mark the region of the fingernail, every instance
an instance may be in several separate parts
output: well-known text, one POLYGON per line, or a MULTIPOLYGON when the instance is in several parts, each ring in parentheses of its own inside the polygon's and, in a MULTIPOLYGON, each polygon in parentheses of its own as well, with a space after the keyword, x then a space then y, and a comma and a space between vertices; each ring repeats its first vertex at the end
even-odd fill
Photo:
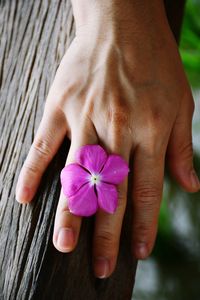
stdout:
POLYGON ((148 251, 147 246, 145 243, 138 243, 137 245, 136 243, 135 249, 137 258, 141 259, 145 259, 148 255, 148 251))
POLYGON ((102 279, 107 277, 109 272, 109 263, 107 259, 103 257, 96 257, 94 260, 94 266, 95 276, 102 279))
POLYGON ((19 186, 18 188, 17 186, 16 193, 16 201, 18 201, 20 203, 25 202, 29 202, 30 200, 30 189, 27 187, 23 186, 19 186))
POLYGON ((196 189, 200 189, 200 182, 198 177, 194 169, 193 171, 192 169, 191 174, 191 179, 192 187, 196 189))
POLYGON ((74 234, 72 229, 70 228, 61 228, 59 231, 57 241, 58 247, 64 250, 68 251, 72 250, 74 243, 74 234))

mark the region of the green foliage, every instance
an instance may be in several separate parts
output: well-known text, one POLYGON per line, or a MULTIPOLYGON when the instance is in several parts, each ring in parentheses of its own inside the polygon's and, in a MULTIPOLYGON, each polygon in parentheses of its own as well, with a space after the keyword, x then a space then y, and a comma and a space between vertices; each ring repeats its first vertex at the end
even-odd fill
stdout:
POLYGON ((181 40, 180 47, 180 51, 183 62, 190 84, 194 87, 200 87, 200 0, 187 0, 186 5, 185 14, 183 23, 181 40))
POLYGON ((171 221, 170 212, 167 201, 165 198, 165 195, 164 195, 161 206, 160 210, 159 219, 159 232, 162 232, 163 236, 169 237, 171 234, 172 230, 171 225, 171 221))

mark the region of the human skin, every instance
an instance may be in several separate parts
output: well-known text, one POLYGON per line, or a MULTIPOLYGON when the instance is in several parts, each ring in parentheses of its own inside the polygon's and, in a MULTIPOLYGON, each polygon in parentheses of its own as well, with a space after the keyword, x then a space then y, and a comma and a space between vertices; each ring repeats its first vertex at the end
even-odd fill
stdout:
MULTIPOLYGON (((27 157, 20 173, 16 189, 16 200, 21 203, 29 203, 34 197, 44 172, 66 136, 72 140, 66 163, 73 162, 75 151, 81 146, 87 144, 100 144, 110 153, 120 154, 127 162, 134 161, 129 167, 134 176, 131 184, 133 209, 133 237, 132 235, 133 255, 139 259, 144 259, 151 253, 156 235, 159 210, 162 194, 165 159, 174 178, 187 192, 197 192, 200 188, 200 184, 193 166, 193 157, 191 127, 194 104, 190 89, 183 68, 176 43, 168 25, 162 1, 110 0, 72 0, 73 9, 76 25, 76 36, 63 57, 48 95, 41 123, 27 157)), ((108 214, 100 210, 96 214, 93 244, 93 262, 95 275, 101 279, 110 276, 116 265, 122 223, 126 206, 128 179, 118 186, 119 203, 115 214, 108 214)), ((61 252, 71 252, 77 245, 82 218, 69 213, 65 196, 61 193, 55 219, 53 239, 54 246, 61 252)))

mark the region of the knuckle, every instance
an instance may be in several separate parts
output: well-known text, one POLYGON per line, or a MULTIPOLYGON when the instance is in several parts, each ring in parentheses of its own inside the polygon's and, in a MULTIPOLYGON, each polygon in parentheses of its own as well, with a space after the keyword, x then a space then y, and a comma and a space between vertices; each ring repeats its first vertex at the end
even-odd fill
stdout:
POLYGON ((175 150, 177 151, 172 151, 168 153, 168 157, 169 161, 173 162, 174 166, 175 165, 180 163, 180 158, 183 162, 187 161, 186 162, 191 160, 193 156, 193 146, 191 138, 188 142, 184 143, 178 144, 175 150))
POLYGON ((166 144, 160 134, 160 133, 157 132, 152 134, 152 133, 148 135, 148 137, 141 147, 144 154, 147 159, 154 159, 158 160, 158 159, 162 160, 165 152, 166 144))
POLYGON ((149 112, 148 117, 145 123, 141 126, 140 125, 138 134, 139 138, 139 143, 141 146, 142 150, 147 158, 153 158, 162 157, 165 152, 167 143, 169 137, 170 131, 171 126, 165 116, 159 112, 155 113, 149 112))
POLYGON ((23 167, 25 171, 26 172, 34 174, 37 174, 39 170, 39 167, 33 162, 27 160, 24 162, 24 166, 23 167))
POLYGON ((160 132, 159 128, 156 123, 152 122, 146 126, 146 134, 148 141, 149 144, 155 146, 155 145, 157 141, 159 136, 160 136, 160 132))
POLYGON ((187 143, 182 145, 179 149, 179 155, 185 160, 191 159, 191 158, 193 155, 193 148, 192 141, 190 141, 187 143))
POLYGON ((125 189, 119 188, 117 189, 118 197, 118 208, 121 208, 123 210, 125 209, 126 203, 126 199, 127 195, 125 189))
POLYGON ((83 86, 79 80, 75 80, 71 78, 66 78, 65 86, 63 89, 63 85, 57 83, 54 87, 54 92, 51 94, 50 95, 48 99, 49 101, 54 103, 54 105, 56 104, 61 108, 65 107, 66 103, 66 99, 67 99, 74 96, 75 93, 76 95, 81 88, 83 86))
POLYGON ((72 87, 70 87, 66 90, 62 91, 61 89, 61 91, 56 93, 57 97, 55 98, 57 99, 56 103, 59 108, 64 109, 64 108, 66 104, 66 99, 67 99, 71 96, 72 96, 74 89, 74 87, 70 86, 72 87))
POLYGON ((143 242, 149 239, 150 231, 149 224, 146 222, 140 222, 137 224, 135 224, 134 229, 134 233, 135 239, 139 240, 143 242))
POLYGON ((166 113, 164 113, 162 108, 161 107, 157 105, 153 106, 151 105, 147 110, 145 116, 146 118, 145 127, 148 131, 149 128, 149 135, 153 136, 151 137, 157 136, 160 127, 163 127, 164 123, 164 122, 166 119, 166 113))
POLYGON ((109 122, 112 126, 114 128, 122 128, 126 127, 129 124, 130 120, 130 116, 129 118, 130 113, 129 109, 124 105, 116 105, 116 104, 114 105, 108 109, 107 114, 107 118, 109 122))
POLYGON ((113 234, 107 230, 102 230, 104 231, 100 231, 97 235, 96 233, 95 240, 95 244, 97 248, 101 248, 109 250, 110 248, 110 250, 115 248, 117 244, 116 240, 113 234))
POLYGON ((37 174, 41 172, 42 162, 48 162, 51 155, 51 151, 49 146, 49 142, 48 142, 44 139, 36 139, 33 143, 31 147, 30 151, 27 158, 24 163, 24 168, 25 172, 31 173, 33 174, 37 174))
POLYGON ((38 155, 36 156, 42 157, 40 158, 44 159, 48 158, 51 154, 50 144, 48 140, 44 139, 43 139, 39 138, 41 139, 36 139, 33 144, 32 147, 33 151, 38 155))
POLYGON ((64 205, 60 208, 60 212, 58 208, 58 213, 64 217, 66 220, 69 216, 70 218, 72 214, 69 209, 69 208, 66 204, 62 204, 64 205))
POLYGON ((168 139, 168 134, 164 131, 166 130, 161 130, 163 127, 154 125, 148 125, 143 128, 143 132, 139 132, 138 136, 140 136, 139 141, 139 145, 140 151, 142 151, 144 156, 149 159, 157 159, 162 158, 166 150, 167 141, 168 139))
POLYGON ((148 206, 153 206, 155 200, 157 201, 161 196, 162 191, 160 187, 159 189, 159 185, 156 185, 148 182, 146 183, 142 182, 144 183, 138 184, 136 185, 134 189, 134 195, 137 200, 140 204, 144 204, 144 205, 148 204, 148 206))
POLYGON ((112 109, 110 112, 110 119, 111 123, 118 124, 122 124, 127 123, 128 119, 128 114, 126 110, 122 109, 112 109))
POLYGON ((132 133, 132 127, 130 115, 130 111, 125 107, 117 107, 119 108, 114 107, 109 109, 108 108, 107 114, 106 121, 107 119, 108 128, 110 139, 110 143, 111 141, 112 145, 118 148, 122 146, 122 142, 125 136, 126 138, 126 142, 131 141, 132 133))

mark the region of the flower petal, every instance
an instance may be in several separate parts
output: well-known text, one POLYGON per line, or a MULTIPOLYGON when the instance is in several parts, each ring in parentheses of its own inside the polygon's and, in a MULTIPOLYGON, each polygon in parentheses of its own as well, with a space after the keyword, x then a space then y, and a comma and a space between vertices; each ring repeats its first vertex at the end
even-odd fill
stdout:
POLYGON ((94 186, 93 186, 88 183, 87 183, 80 188, 76 194, 68 198, 68 207, 71 213, 75 214, 73 215, 84 216, 90 216, 94 214, 97 210, 98 208, 97 197, 94 190, 94 186))
POLYGON ((96 185, 98 198, 98 204, 100 208, 109 213, 114 213, 117 207, 118 199, 118 195, 116 187, 114 185, 102 182, 100 184, 96 185))
POLYGON ((108 156, 104 149, 99 145, 83 145, 76 153, 76 161, 81 165, 87 169, 92 173, 98 174, 104 165, 106 161, 108 156))
POLYGON ((108 182, 114 184, 118 184, 122 182, 127 175, 129 171, 129 168, 127 163, 120 155, 112 154, 110 154, 101 172, 102 180, 103 181, 108 182))
POLYGON ((88 182, 89 182, 89 178, 90 174, 83 168, 79 165, 75 163, 71 163, 63 168, 61 172, 61 182, 63 190, 64 193, 66 197, 69 197, 75 194, 82 186, 88 182))

